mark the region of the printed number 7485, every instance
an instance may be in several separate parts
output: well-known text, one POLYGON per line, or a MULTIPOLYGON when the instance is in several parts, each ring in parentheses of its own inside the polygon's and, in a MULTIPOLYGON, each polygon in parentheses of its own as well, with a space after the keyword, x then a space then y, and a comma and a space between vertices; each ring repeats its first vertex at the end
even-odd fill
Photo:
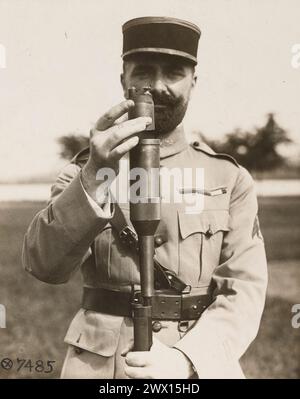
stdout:
POLYGON ((34 372, 43 373, 49 373, 53 372, 53 364, 56 362, 52 360, 48 360, 44 366, 45 361, 41 360, 33 361, 30 359, 21 359, 17 358, 18 367, 17 369, 18 373, 22 368, 24 369, 28 369, 30 373, 31 372, 36 371, 34 372))

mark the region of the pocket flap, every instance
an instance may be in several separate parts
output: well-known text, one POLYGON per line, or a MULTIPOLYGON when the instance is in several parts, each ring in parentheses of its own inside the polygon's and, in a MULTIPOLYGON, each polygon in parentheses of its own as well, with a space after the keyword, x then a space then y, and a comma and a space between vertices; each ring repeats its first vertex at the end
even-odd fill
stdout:
POLYGON ((214 234, 218 231, 229 231, 229 214, 228 210, 205 210, 200 213, 195 214, 179 212, 178 215, 180 232, 182 239, 188 238, 188 236, 197 232, 204 233, 204 234, 210 231, 210 234, 214 234))
POLYGON ((67 343, 102 356, 109 357, 115 354, 118 345, 121 325, 123 321, 123 317, 116 316, 80 309, 73 320, 68 330, 64 340, 67 343))

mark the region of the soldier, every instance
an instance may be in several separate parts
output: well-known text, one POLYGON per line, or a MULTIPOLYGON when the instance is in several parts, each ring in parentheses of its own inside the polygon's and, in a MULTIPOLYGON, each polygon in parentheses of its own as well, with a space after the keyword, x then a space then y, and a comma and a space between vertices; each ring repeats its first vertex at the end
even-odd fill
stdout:
MULTIPOLYGON (((181 284, 192 287, 190 292, 179 292, 178 299, 181 305, 175 317, 157 317, 153 323, 154 342, 149 352, 132 352, 133 323, 129 313, 132 287, 139 288, 139 273, 137 255, 121 238, 124 231, 132 231, 128 203, 115 204, 111 190, 103 189, 103 181, 96 179, 97 170, 110 167, 117 174, 118 188, 121 179, 120 162, 138 142, 137 134, 145 129, 152 119, 142 117, 126 121, 126 114, 135 104, 127 99, 104 114, 97 122, 91 133, 90 147, 80 153, 63 169, 52 189, 52 195, 47 207, 36 215, 26 233, 23 250, 23 263, 26 270, 40 280, 53 284, 60 284, 68 281, 76 269, 81 266, 84 282, 84 292, 82 306, 71 323, 65 338, 69 345, 61 377, 69 378, 244 378, 239 359, 257 334, 264 305, 267 281, 265 250, 257 219, 257 203, 253 181, 248 172, 230 156, 216 153, 200 140, 188 145, 182 123, 196 80, 195 69, 200 31, 197 26, 189 22, 172 18, 146 17, 131 20, 123 25, 123 71, 121 78, 125 98, 129 87, 141 88, 150 85, 155 107, 156 134, 161 140, 161 167, 170 168, 204 169, 205 190, 198 195, 194 182, 191 188, 183 187, 183 196, 189 192, 202 198, 204 210, 189 213, 183 203, 161 203, 161 220, 155 236, 155 258, 174 282, 173 288, 181 284)), ((160 315, 163 310, 163 303, 156 309, 160 315)))

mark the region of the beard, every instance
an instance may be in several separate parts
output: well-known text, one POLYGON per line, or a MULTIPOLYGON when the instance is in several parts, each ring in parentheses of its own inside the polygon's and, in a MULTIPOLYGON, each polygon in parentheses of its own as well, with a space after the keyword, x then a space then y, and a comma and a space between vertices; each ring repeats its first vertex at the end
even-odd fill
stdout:
POLYGON ((155 131, 159 134, 164 134, 168 133, 176 128, 182 121, 185 115, 187 109, 188 103, 182 96, 177 97, 170 95, 163 94, 159 94, 152 92, 153 99, 155 107, 155 131))

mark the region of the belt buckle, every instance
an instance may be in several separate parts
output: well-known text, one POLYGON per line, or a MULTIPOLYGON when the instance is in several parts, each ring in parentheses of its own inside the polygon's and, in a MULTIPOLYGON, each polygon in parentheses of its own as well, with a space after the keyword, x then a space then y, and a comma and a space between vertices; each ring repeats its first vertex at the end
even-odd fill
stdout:
POLYGON ((171 290, 162 290, 164 291, 157 290, 155 294, 152 298, 152 315, 153 319, 162 320, 180 320, 182 298, 180 294, 176 294, 171 290))

